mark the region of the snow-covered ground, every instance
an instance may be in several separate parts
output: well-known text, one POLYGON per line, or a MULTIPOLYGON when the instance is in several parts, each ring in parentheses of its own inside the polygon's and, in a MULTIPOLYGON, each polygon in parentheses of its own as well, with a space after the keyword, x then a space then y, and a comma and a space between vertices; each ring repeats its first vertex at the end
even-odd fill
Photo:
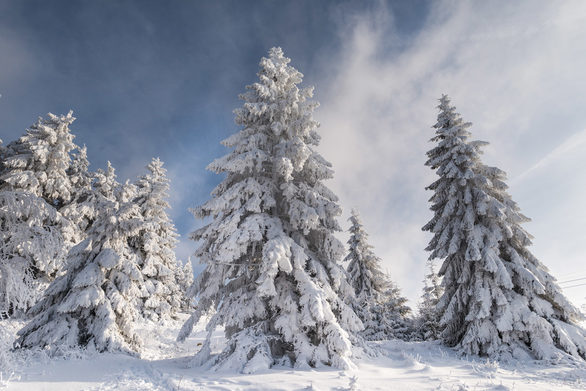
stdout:
MULTIPOLYGON (((164 390, 347 390, 512 390, 567 390, 586 389, 586 364, 549 364, 534 362, 500 364, 480 359, 460 359, 450 350, 435 343, 390 341, 378 344, 381 353, 376 357, 364 356, 357 360, 356 368, 345 371, 331 369, 295 370, 288 368, 277 368, 250 375, 228 372, 217 372, 199 367, 190 367, 190 360, 205 335, 200 325, 190 338, 183 343, 174 342, 182 320, 178 320, 159 327, 143 326, 142 331, 145 341, 145 349, 142 358, 119 354, 101 354, 82 352, 69 352, 66 358, 49 358, 41 351, 7 352, 14 334, 23 324, 15 321, 0 321, 0 389, 10 391, 131 390, 135 391, 164 390)), ((225 343, 219 332, 215 340, 217 350, 225 343)))

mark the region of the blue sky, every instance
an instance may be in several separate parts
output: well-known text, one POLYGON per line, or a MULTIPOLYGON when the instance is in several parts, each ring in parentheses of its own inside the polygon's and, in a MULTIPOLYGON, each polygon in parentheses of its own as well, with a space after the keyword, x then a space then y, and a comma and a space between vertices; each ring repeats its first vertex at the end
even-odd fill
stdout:
MULTIPOLYGON (((413 304, 420 292, 426 254, 423 250, 429 237, 419 229, 430 217, 425 186, 433 180, 433 173, 423 166, 436 115, 436 99, 447 92, 466 120, 473 122, 473 136, 490 142, 484 159, 509 173, 511 194, 532 221, 526 228, 535 236, 533 252, 563 281, 586 276, 583 223, 586 219, 586 93, 586 3, 579 1, 466 2, 462 1, 166 1, 32 1, 0 0, 0 136, 6 143, 18 137, 39 116, 73 109, 77 120, 72 127, 78 143, 86 143, 93 170, 111 160, 122 181, 140 174, 153 155, 165 161, 172 179, 172 215, 182 236, 200 224, 186 210, 203 202, 220 178, 204 170, 209 162, 227 152, 218 142, 237 130, 232 113, 245 86, 255 81, 259 60, 271 46, 279 46, 305 76, 304 85, 316 85, 316 99, 322 103, 315 116, 321 122, 322 154, 335 165, 336 177, 329 185, 339 194, 344 211, 342 226, 352 206, 360 210, 378 255, 413 304)), ((586 302, 586 287, 567 288, 567 295, 578 304, 586 302)), ((184 238, 177 251, 184 260, 196 247, 184 238)))

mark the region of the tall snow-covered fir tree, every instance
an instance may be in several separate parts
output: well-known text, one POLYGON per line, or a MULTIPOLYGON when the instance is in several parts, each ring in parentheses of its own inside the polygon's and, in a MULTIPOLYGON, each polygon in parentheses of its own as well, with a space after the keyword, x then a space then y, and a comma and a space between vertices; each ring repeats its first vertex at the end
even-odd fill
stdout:
POLYGON ((422 228, 434 234, 426 250, 431 251, 430 258, 444 259, 439 274, 443 276, 442 285, 445 291, 438 304, 438 309, 442 315, 442 340, 449 346, 456 346, 462 353, 501 358, 515 357, 556 358, 565 355, 586 358, 586 332, 576 324, 581 318, 579 311, 563 296, 555 280, 527 248, 530 244, 530 237, 519 225, 527 220, 507 192, 503 171, 483 165, 480 159, 480 148, 487 143, 468 141, 470 123, 465 123, 450 102, 445 94, 440 100, 438 120, 434 126, 437 134, 431 139, 438 144, 429 151, 426 165, 437 171, 439 178, 427 188, 434 192, 431 199, 434 218, 422 228))
POLYGON ((366 340, 381 340, 393 338, 406 338, 410 332, 409 322, 406 317, 410 310, 406 305, 407 299, 401 296, 399 290, 387 274, 383 273, 380 267, 381 260, 374 253, 372 247, 368 242, 368 235, 364 229, 361 219, 357 211, 353 210, 349 219, 351 225, 349 230, 350 236, 348 241, 349 251, 344 261, 349 262, 347 269, 350 283, 354 289, 356 296, 354 308, 364 325, 364 330, 360 333, 366 340))
POLYGON ((212 361, 222 367, 233 367, 248 373, 277 363, 299 367, 313 367, 325 365, 344 367, 351 365, 351 348, 349 333, 361 329, 361 323, 351 308, 343 300, 353 292, 339 263, 344 253, 343 245, 333 236, 340 229, 336 219, 341 213, 336 196, 321 182, 333 176, 332 166, 315 151, 320 139, 316 131, 318 124, 311 116, 317 104, 310 101, 312 88, 297 88, 303 75, 292 67, 280 48, 272 48, 260 62, 259 81, 247 87, 248 91, 240 96, 245 104, 235 112, 237 124, 243 129, 222 142, 233 151, 208 165, 208 169, 227 176, 213 191, 213 198, 193 211, 198 218, 211 217, 211 222, 191 235, 193 239, 202 243, 196 253, 205 268, 196 279, 197 309, 185 325, 179 336, 180 340, 185 338, 202 315, 213 312, 207 327, 208 337, 196 358, 199 363, 210 360, 210 335, 217 326, 223 325, 228 342, 226 349, 212 361))
POLYGON ((59 272, 68 250, 75 240, 76 227, 62 217, 58 209, 71 200, 71 186, 67 172, 71 159, 69 154, 75 147, 69 126, 74 120, 71 112, 63 116, 49 114, 47 119, 40 119, 26 131, 26 134, 2 150, 3 157, 0 173, 0 254, 0 309, 16 315, 21 315, 36 301, 48 282, 52 281, 59 272))
POLYGON ((181 306, 185 291, 181 290, 178 279, 183 270, 175 255, 174 249, 176 245, 178 235, 174 226, 166 211, 170 207, 167 201, 169 188, 169 181, 166 176, 166 171, 161 160, 156 157, 147 167, 149 173, 141 177, 137 183, 137 195, 133 201, 139 207, 141 224, 138 234, 129 240, 139 256, 147 293, 142 304, 142 312, 146 318, 156 321, 174 316, 181 306))
POLYGON ((395 282, 389 279, 389 286, 385 294, 385 300, 382 304, 384 317, 382 319, 391 326, 386 328, 394 328, 393 332, 390 336, 401 339, 408 340, 411 338, 413 331, 413 319, 409 317, 411 313, 411 309, 407 304, 407 299, 401 293, 400 289, 395 282))
POLYGON ((183 267, 177 271, 177 279, 179 287, 182 293, 181 300, 180 309, 185 312, 192 311, 194 306, 191 293, 190 293, 193 288, 194 274, 192 265, 191 258, 189 258, 183 267))
POLYGON ((137 206, 132 203, 120 204, 114 195, 118 188, 113 169, 109 164, 108 171, 98 170, 94 189, 98 213, 87 233, 87 238, 69 251, 64 274, 51 283, 47 289, 44 296, 31 310, 32 320, 19 332, 15 346, 22 348, 40 347, 50 351, 54 354, 59 354, 61 348, 74 347, 91 347, 99 351, 114 351, 137 352, 141 345, 140 337, 133 331, 133 324, 139 317, 137 308, 142 288, 142 277, 136 256, 128 245, 128 237, 136 233, 140 223, 135 217, 138 213, 137 206))
POLYGON ((440 322, 440 315, 438 312, 437 306, 443 293, 440 279, 437 273, 434 269, 433 260, 427 260, 428 274, 425 275, 423 292, 421 298, 418 308, 418 316, 416 320, 416 329, 415 333, 418 338, 425 340, 437 340, 440 336, 441 329, 440 322))

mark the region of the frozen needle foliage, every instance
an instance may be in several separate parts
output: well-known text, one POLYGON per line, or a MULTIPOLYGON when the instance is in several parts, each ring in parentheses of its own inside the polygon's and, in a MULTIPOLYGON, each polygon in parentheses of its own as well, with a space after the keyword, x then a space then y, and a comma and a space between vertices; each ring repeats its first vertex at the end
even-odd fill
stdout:
POLYGON ((68 250, 76 241, 76 227, 61 215, 60 209, 71 200, 72 187, 67 172, 71 163, 70 152, 76 147, 69 126, 75 119, 70 111, 67 115, 57 116, 49 113, 46 119, 41 118, 27 130, 24 135, 1 150, 2 162, 0 169, 0 240, 0 310, 13 316, 22 316, 41 296, 48 283, 54 279, 60 271, 68 250))
POLYGON ((181 289, 180 282, 183 278, 182 266, 175 257, 175 247, 178 235, 174 226, 166 211, 170 207, 167 201, 169 188, 169 181, 166 176, 166 171, 161 160, 155 157, 147 167, 148 173, 140 178, 136 187, 136 196, 132 201, 139 209, 140 226, 136 235, 130 238, 130 243, 139 257, 145 288, 141 311, 144 317, 156 321, 173 317, 180 308, 184 299, 185 291, 181 289))

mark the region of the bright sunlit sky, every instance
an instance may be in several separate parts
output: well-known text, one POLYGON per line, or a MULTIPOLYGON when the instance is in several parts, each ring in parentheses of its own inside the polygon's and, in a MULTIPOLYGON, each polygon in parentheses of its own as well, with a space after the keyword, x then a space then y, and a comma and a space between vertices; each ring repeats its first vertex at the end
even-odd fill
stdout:
POLYGON ((314 115, 321 123, 322 143, 318 150, 332 163, 337 175, 327 184, 339 195, 344 214, 339 221, 346 230, 350 208, 359 209, 376 253, 414 307, 420 294, 429 236, 420 229, 430 218, 427 187, 434 179, 434 173, 423 165, 435 122, 437 99, 446 92, 465 120, 473 122, 473 138, 488 141, 484 161, 509 173, 510 192, 525 214, 534 220, 525 227, 535 237, 532 251, 562 283, 565 293, 578 305, 586 304, 586 205, 586 1, 529 0, 525 1, 331 1, 309 0, 285 1, 143 1, 58 1, 0 0, 0 137, 7 143, 17 138, 40 116, 73 110, 77 119, 72 126, 78 144, 87 144, 92 169, 103 167, 110 159, 122 181, 140 175, 153 155, 165 161, 172 181, 171 214, 182 237, 177 253, 184 261, 196 248, 185 236, 201 224, 186 210, 205 201, 221 177, 204 170, 207 164, 228 151, 218 143, 237 130, 232 113, 245 86, 255 81, 259 60, 273 46, 279 46, 305 76, 303 86, 314 85, 319 107, 314 115))

